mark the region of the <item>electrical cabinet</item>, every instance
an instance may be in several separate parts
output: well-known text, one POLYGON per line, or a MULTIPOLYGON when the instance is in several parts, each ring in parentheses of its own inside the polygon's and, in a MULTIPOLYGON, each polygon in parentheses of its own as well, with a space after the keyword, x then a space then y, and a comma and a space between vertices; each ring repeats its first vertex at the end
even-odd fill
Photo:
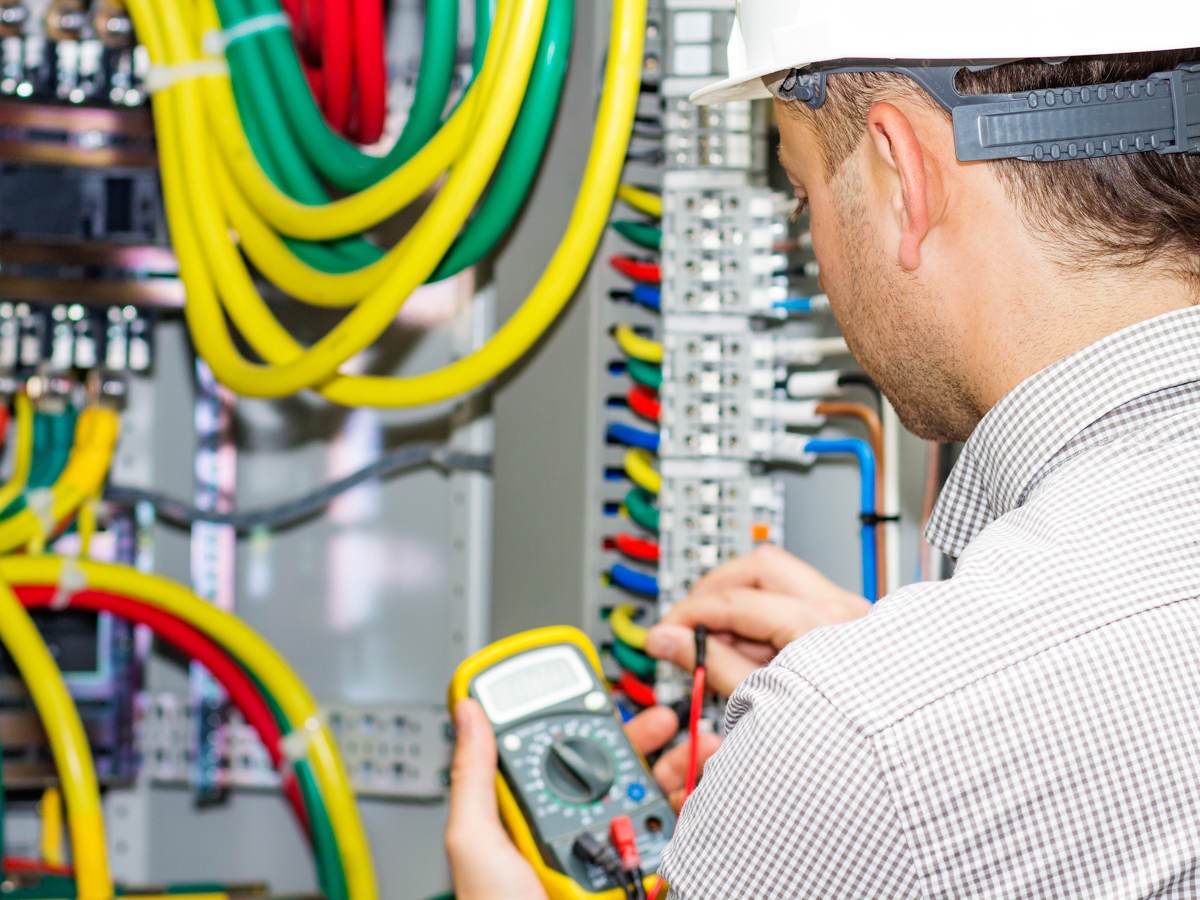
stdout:
MULTIPOLYGON (((278 400, 235 397, 199 357, 183 313, 187 280, 172 245, 148 96, 154 69, 123 6, 112 0, 3 0, 0 4, 0 394, 36 393, 36 424, 47 448, 87 401, 119 408, 122 432, 108 481, 127 497, 96 506, 97 525, 49 536, 55 553, 105 559, 172 578, 262 633, 311 690, 342 755, 371 844, 382 898, 428 898, 450 888, 441 847, 451 737, 444 707, 445 685, 458 662, 492 637, 555 622, 581 627, 595 640, 614 681, 622 670, 608 616, 627 605, 644 625, 683 599, 704 573, 764 542, 784 544, 848 587, 860 586, 859 476, 852 459, 814 462, 794 449, 815 434, 860 437, 858 425, 819 413, 819 396, 788 391, 791 378, 837 390, 837 371, 854 369, 830 316, 789 310, 794 294, 818 295, 815 260, 777 185, 768 104, 694 108, 686 95, 722 72, 734 0, 654 0, 649 4, 640 93, 622 180, 661 197, 661 221, 649 221, 618 201, 613 220, 637 220, 633 232, 607 229, 573 301, 528 353, 485 390, 413 409, 344 408, 308 391, 278 400), (272 505, 348 475, 397 448, 426 445, 491 459, 490 469, 433 465, 390 478, 367 478, 281 529, 192 520, 272 505), (651 490, 631 475, 629 434, 652 443, 651 490), (655 362, 629 355, 617 337, 627 333, 658 348, 655 362), (629 557, 628 537, 654 557, 629 557)), ((276 894, 312 892, 317 886, 308 845, 289 817, 272 756, 209 672, 109 614, 40 612, 37 620, 81 712, 102 784, 111 869, 120 880, 144 884, 186 879, 268 884, 276 894)), ((579 3, 562 95, 543 161, 518 217, 495 253, 460 275, 419 288, 372 348, 347 363, 357 374, 410 375, 448 365, 478 348, 522 306, 568 223, 591 137, 610 41, 610 3, 579 3)), ((38 854, 38 798, 55 780, 50 751, 25 691, 7 659, 0 663, 0 741, 8 799, 7 853, 38 854)), ((390 139, 400 133, 421 70, 422 3, 389 3, 390 139)), ((875 513, 900 515, 889 583, 916 554, 922 445, 906 435, 886 463, 899 469, 902 495, 875 513)), ((293 337, 314 342, 341 319, 337 308, 296 310, 256 271, 257 282, 293 337)), ((463 1, 449 112, 469 80, 474 4, 463 1)), ((662 702, 679 696, 679 676, 662 665, 651 671, 662 702)), ((385 247, 410 223, 398 216, 370 234, 385 247)), ((4 472, 17 464, 10 438, 4 472)))

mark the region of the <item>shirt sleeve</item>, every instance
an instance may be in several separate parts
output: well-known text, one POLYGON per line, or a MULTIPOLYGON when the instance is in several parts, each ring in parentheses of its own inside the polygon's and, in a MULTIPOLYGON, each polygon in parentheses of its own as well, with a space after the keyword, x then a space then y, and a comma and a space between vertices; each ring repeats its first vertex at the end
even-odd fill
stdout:
POLYGON ((750 675, 731 697, 727 713, 728 733, 720 750, 706 765, 702 782, 685 806, 660 868, 673 900, 743 897, 919 896, 916 870, 874 749, 869 739, 805 679, 777 662, 750 675))

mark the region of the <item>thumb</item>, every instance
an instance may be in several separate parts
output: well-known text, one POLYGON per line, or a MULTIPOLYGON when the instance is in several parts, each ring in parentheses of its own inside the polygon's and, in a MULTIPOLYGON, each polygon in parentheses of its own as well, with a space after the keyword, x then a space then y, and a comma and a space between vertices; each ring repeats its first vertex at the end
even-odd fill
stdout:
POLYGON ((480 705, 472 699, 461 699, 455 706, 456 745, 451 768, 451 783, 447 832, 448 843, 460 836, 469 838, 471 833, 490 826, 501 828, 495 793, 495 781, 497 770, 497 749, 492 729, 480 705))

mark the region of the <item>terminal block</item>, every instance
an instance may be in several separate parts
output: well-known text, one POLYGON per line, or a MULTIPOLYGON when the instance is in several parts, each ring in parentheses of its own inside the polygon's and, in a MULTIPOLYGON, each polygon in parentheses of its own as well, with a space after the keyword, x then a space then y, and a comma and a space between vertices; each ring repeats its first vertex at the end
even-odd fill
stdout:
POLYGON ((24 303, 0 302, 0 370, 31 373, 37 371, 59 374, 103 368, 114 373, 145 373, 151 369, 153 360, 153 312, 130 305, 93 307, 76 304, 45 305, 24 303))
POLYGON ((783 536, 783 487, 771 478, 755 474, 750 465, 731 460, 663 460, 663 484, 660 496, 660 554, 659 573, 660 603, 663 611, 686 596, 700 577, 722 563, 748 552, 761 543, 779 543, 783 536))
POLYGON ((746 320, 732 317, 697 316, 685 321, 676 316, 673 329, 664 335, 664 346, 660 454, 665 459, 679 457, 749 460, 766 454, 774 426, 769 405, 777 393, 776 384, 781 372, 776 368, 774 343, 770 337, 750 330, 746 320))
POLYGON ((695 107, 686 100, 691 92, 723 76, 726 71, 726 44, 734 24, 735 6, 733 0, 666 0, 663 30, 664 44, 660 93, 663 99, 665 165, 670 169, 708 167, 760 171, 765 169, 767 116, 761 104, 735 102, 716 107, 695 107))
POLYGON ((5 0, 0 5, 0 94, 22 99, 126 107, 142 106, 147 98, 142 83, 149 66, 149 57, 144 47, 136 46, 129 14, 116 0, 97 0, 89 10, 78 0, 5 0))
POLYGON ((782 215, 787 199, 768 189, 745 184, 738 173, 669 172, 664 183, 664 219, 662 308, 665 313, 727 313, 741 315, 768 315, 774 313, 776 304, 787 297, 787 257, 774 249, 786 235, 782 215))

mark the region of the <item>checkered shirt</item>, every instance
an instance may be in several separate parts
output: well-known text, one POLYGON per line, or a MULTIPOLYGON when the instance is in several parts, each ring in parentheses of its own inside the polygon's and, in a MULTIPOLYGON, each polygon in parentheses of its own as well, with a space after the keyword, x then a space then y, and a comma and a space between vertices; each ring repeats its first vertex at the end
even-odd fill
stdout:
POLYGON ((984 417, 965 447, 929 525, 930 540, 958 562, 952 579, 896 589, 861 621, 812 631, 744 681, 729 701, 727 738, 686 807, 661 868, 674 898, 909 897, 1200 897, 1200 307, 1155 317, 1109 336, 1023 381, 984 417))

